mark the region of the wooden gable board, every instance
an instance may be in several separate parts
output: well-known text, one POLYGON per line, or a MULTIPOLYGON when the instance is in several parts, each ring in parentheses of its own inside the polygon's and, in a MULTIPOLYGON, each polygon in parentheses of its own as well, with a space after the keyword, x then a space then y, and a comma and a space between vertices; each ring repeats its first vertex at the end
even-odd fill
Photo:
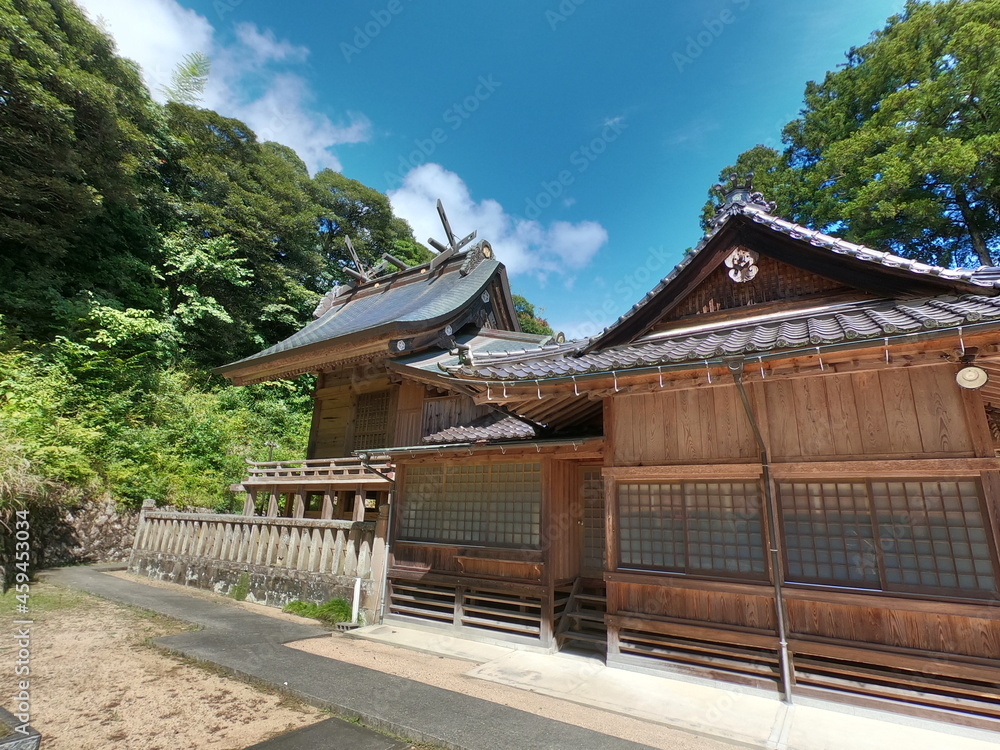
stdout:
POLYGON ((832 302, 871 298, 905 299, 959 291, 973 291, 967 284, 864 261, 815 246, 805 240, 776 232, 745 217, 735 215, 726 224, 671 281, 627 319, 612 327, 589 345, 588 351, 629 343, 652 331, 668 329, 673 322, 707 314, 716 307, 722 318, 728 310, 731 317, 735 310, 809 300, 828 299, 832 302), (735 249, 743 247, 758 253, 758 279, 737 285, 729 279, 725 260, 735 249), (749 288, 724 293, 726 281, 732 286, 749 288))

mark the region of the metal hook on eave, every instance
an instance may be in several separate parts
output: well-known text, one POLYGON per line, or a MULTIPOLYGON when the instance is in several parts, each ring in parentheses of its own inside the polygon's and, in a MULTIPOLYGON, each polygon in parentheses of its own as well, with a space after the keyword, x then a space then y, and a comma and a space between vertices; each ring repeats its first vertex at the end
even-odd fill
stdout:
POLYGON ((487 386, 487 396, 488 400, 491 400, 491 397, 490 384, 488 380, 486 384, 487 386))
POLYGON ((961 351, 961 356, 965 358, 966 352, 966 348, 963 335, 962 326, 958 326, 958 332, 960 341, 961 351))
POLYGON ((759 362, 759 366, 762 379, 763 381, 765 378, 765 373, 762 362, 762 356, 758 357, 759 362))
POLYGON ((540 386, 539 381, 540 380, 536 379, 536 388, 537 398, 541 401, 542 397, 540 390, 540 386))
POLYGON ((503 389, 503 398, 505 399, 507 398, 506 381, 502 381, 503 389))
POLYGON ((503 445, 499 445, 502 455, 505 455, 505 448, 503 445))
POLYGON ((620 390, 617 383, 617 376, 616 371, 613 371, 614 383, 614 392, 616 393, 620 391, 620 390))
POLYGON ((708 384, 712 384, 712 378, 708 360, 705 360, 706 369, 707 377, 708 384))
POLYGON ((578 390, 578 383, 577 383, 575 375, 574 376, 573 374, 572 379, 574 386, 574 392, 575 396, 579 396, 580 394, 578 390))
POLYGON ((659 387, 662 389, 664 386, 663 379, 662 366, 658 366, 657 368, 659 377, 659 387))
POLYGON ((885 361, 888 365, 890 362, 890 358, 888 346, 888 337, 885 337, 884 340, 885 357, 885 361))
POLYGON ((824 364, 822 358, 821 351, 819 346, 817 346, 816 349, 820 367, 821 368, 821 372, 826 370, 825 369, 824 364))
POLYGON ((534 445, 536 448, 536 453, 540 453, 540 447, 536 442, 534 445))

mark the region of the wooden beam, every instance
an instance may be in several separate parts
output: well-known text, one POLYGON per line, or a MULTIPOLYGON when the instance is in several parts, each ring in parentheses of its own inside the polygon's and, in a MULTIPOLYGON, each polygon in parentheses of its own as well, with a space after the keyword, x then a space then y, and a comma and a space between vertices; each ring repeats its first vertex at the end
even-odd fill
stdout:
POLYGON ((968 430, 976 455, 982 457, 995 457, 995 451, 993 439, 988 423, 982 395, 979 391, 957 386, 962 398, 968 430))
MULTIPOLYGON (((772 473, 776 479, 870 477, 973 476, 985 471, 1000 470, 1000 458, 957 457, 953 458, 915 458, 794 462, 771 462, 772 473)), ((606 466, 603 470, 604 475, 620 481, 715 478, 754 479, 760 477, 761 469, 759 462, 728 464, 688 464, 626 467, 606 466)))

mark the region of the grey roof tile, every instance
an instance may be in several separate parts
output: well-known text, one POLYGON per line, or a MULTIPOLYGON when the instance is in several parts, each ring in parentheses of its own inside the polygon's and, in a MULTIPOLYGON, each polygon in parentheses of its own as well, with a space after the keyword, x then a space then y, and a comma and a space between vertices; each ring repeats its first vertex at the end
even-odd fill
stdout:
POLYGON ((422 438, 423 444, 441 444, 479 442, 505 440, 525 440, 537 437, 536 430, 530 425, 514 417, 495 412, 463 425, 450 427, 422 438))
POLYGON ((1000 298, 965 294, 961 297, 939 297, 908 301, 869 300, 845 304, 833 309, 826 307, 788 313, 785 318, 745 322, 722 321, 710 328, 694 332, 660 333, 630 344, 579 355, 579 349, 562 349, 555 354, 539 349, 498 361, 484 360, 472 367, 453 368, 455 376, 485 380, 529 380, 686 363, 692 363, 736 355, 756 355, 787 349, 796 349, 854 341, 875 340, 902 334, 914 334, 941 328, 950 328, 982 321, 1000 321, 1000 298))
POLYGON ((441 269, 426 273, 413 269, 379 279, 343 296, 323 315, 286 339, 234 364, 240 364, 302 347, 400 323, 418 323, 437 319, 463 308, 472 301, 500 268, 500 263, 495 258, 483 259, 467 276, 462 276, 459 270, 465 258, 464 254, 444 263, 441 269))

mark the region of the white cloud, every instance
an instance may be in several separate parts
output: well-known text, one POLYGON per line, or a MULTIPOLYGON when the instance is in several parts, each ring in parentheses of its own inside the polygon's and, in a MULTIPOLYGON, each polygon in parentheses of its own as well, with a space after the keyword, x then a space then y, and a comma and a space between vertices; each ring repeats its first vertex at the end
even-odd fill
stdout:
POLYGON ((438 199, 442 201, 454 232, 461 237, 475 229, 479 239, 488 239, 498 257, 506 266, 510 274, 532 274, 543 280, 551 274, 567 274, 585 267, 608 239, 607 231, 598 223, 591 221, 575 223, 557 221, 546 226, 538 221, 521 219, 506 213, 500 203, 491 199, 474 202, 464 181, 456 174, 435 163, 429 163, 414 168, 405 176, 401 187, 388 193, 394 212, 409 221, 418 240, 425 243, 430 236, 444 242, 443 230, 438 220, 435 204, 438 199))
POLYGON ((304 62, 308 56, 309 52, 308 48, 291 44, 290 42, 277 40, 273 32, 269 30, 262 32, 258 30, 255 24, 245 22, 236 25, 235 29, 236 35, 243 47, 254 54, 254 62, 261 64, 270 61, 277 61, 288 60, 300 62, 304 62))
POLYGON ((174 69, 186 54, 201 52, 211 57, 212 69, 202 105, 245 122, 256 132, 260 140, 274 140, 293 148, 313 172, 325 168, 340 169, 341 165, 332 149, 338 145, 368 141, 372 125, 362 113, 347 113, 343 122, 336 122, 313 106, 315 98, 307 81, 294 70, 308 58, 309 49, 278 38, 271 31, 246 22, 235 25, 236 42, 224 45, 217 41, 214 27, 204 16, 183 7, 175 0, 76 0, 92 20, 99 21, 114 38, 120 54, 138 63, 154 98, 163 102, 162 86, 169 84, 174 69))
POLYGON ((114 38, 120 55, 135 61, 141 66, 144 79, 156 99, 162 100, 160 87, 169 83, 174 68, 185 55, 195 52, 210 54, 214 29, 207 19, 192 10, 184 8, 174 0, 76 0, 92 21, 99 24, 114 38))

